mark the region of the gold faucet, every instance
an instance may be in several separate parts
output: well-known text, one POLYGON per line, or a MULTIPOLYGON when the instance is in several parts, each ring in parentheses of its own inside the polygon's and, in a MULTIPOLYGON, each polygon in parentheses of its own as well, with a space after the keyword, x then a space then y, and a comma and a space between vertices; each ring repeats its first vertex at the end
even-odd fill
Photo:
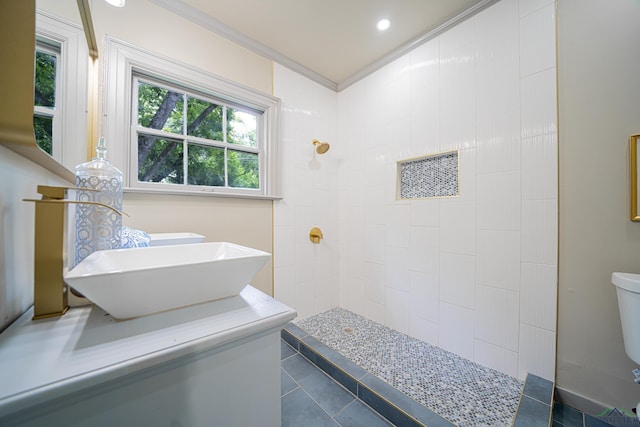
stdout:
POLYGON ((37 186, 37 192, 42 195, 42 199, 23 199, 23 201, 35 202, 35 237, 34 260, 34 320, 49 317, 62 316, 68 309, 68 288, 63 279, 64 274, 67 267, 66 239, 67 233, 67 204, 92 204, 102 206, 110 209, 121 215, 122 213, 108 205, 97 202, 83 202, 66 199, 68 187, 44 186, 37 186))

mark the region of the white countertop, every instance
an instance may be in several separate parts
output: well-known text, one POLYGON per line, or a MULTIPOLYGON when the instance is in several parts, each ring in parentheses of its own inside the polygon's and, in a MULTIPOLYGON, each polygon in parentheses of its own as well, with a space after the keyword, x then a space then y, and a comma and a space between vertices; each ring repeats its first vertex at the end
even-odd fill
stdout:
POLYGON ((96 306, 73 308, 62 317, 32 321, 32 308, 0 334, 0 414, 5 415, 57 397, 117 378, 189 354, 210 349, 257 334, 265 334, 279 329, 296 316, 296 311, 248 285, 239 295, 221 300, 125 321, 118 321, 96 306))

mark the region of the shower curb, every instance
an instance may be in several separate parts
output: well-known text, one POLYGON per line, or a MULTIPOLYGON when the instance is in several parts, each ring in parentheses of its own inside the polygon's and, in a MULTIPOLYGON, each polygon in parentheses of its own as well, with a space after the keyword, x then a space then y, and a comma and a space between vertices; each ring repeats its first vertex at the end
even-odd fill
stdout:
MULTIPOLYGON (((289 323, 281 330, 281 338, 302 355, 392 424, 399 427, 450 427, 455 425, 368 372, 353 362, 327 346, 293 323, 289 323)), ((529 373, 522 391, 513 424, 514 427, 546 427, 551 425, 553 394, 553 382, 529 373)))

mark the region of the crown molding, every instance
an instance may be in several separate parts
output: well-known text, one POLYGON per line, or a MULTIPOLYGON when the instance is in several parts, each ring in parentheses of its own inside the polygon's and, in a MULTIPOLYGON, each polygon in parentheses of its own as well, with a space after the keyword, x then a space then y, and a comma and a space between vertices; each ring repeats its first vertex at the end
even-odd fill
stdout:
POLYGON ((341 82, 337 83, 321 75, 275 50, 239 32, 220 21, 205 14, 181 0, 149 0, 150 2, 228 39, 252 51, 284 66, 331 90, 338 92, 343 90, 385 66, 424 43, 432 39, 497 2, 501 0, 483 0, 451 18, 442 24, 432 29, 426 31, 412 39, 375 61, 341 82))
POLYGON ((336 92, 339 84, 319 74, 273 49, 239 32, 218 20, 210 16, 204 14, 199 10, 185 3, 181 0, 150 0, 150 2, 159 6, 173 13, 199 25, 206 29, 216 33, 252 51, 278 63, 336 92))

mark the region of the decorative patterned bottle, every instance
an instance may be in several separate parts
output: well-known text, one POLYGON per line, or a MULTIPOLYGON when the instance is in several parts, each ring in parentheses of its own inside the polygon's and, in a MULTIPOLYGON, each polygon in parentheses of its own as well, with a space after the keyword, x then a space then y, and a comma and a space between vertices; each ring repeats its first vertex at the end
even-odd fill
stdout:
MULTIPOLYGON (((73 267, 94 251, 121 248, 122 220, 121 216, 109 209, 91 204, 76 204, 74 245, 75 249, 73 267)), ((77 201, 92 201, 106 204, 122 212, 123 183, 122 172, 111 164, 106 158, 106 148, 104 138, 100 137, 96 151, 97 155, 91 161, 78 165, 75 169, 77 196, 77 201), (94 191, 81 191, 83 187, 94 191)))

